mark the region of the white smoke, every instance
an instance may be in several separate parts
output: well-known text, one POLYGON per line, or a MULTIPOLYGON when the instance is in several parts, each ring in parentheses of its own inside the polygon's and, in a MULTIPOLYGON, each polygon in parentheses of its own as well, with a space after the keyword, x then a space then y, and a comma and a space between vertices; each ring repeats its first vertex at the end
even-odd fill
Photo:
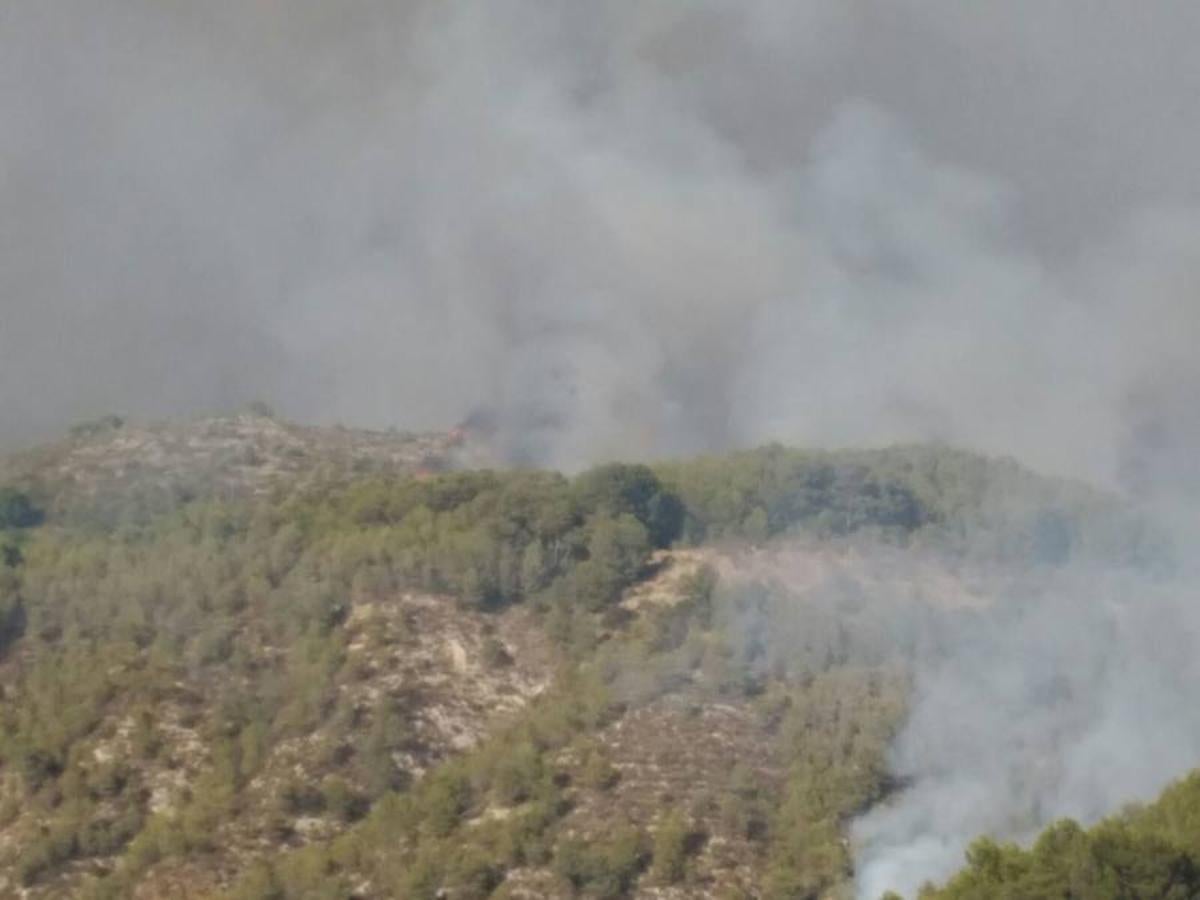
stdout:
POLYGON ((1148 798, 1200 761, 1200 711, 1191 699, 1200 687, 1200 664, 1193 650, 1200 631, 1195 592, 1177 580, 1078 566, 1026 584, 1017 596, 998 598, 994 606, 957 631, 941 656, 919 660, 912 709, 891 754, 892 771, 909 786, 855 823, 858 895, 865 900, 876 900, 889 889, 911 897, 924 881, 943 879, 963 865, 966 846, 979 835, 1026 841, 1055 818, 1068 817, 1090 823, 1134 801, 1148 798))

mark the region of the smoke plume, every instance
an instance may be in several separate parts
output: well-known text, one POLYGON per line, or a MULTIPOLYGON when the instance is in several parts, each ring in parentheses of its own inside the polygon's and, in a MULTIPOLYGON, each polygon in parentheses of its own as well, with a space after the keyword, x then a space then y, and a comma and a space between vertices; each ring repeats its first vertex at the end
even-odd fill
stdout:
POLYGON ((374 426, 441 427, 482 409, 501 424, 512 458, 575 465, 598 458, 724 448, 774 439, 835 445, 936 438, 1017 455, 1043 468, 1109 480, 1138 467, 1149 404, 1175 385, 1197 383, 1191 351, 1200 321, 1192 294, 1198 242, 1195 97, 1200 96, 1200 10, 1185 2, 1146 5, 1021 2, 984 10, 951 3, 748 2, 586 4, 553 10, 518 0, 484 4, 349 2, 53 0, 5 6, 0 34, 0 299, 0 432, 7 443, 30 441, 87 415, 177 416, 230 408, 260 397, 295 418, 374 426))

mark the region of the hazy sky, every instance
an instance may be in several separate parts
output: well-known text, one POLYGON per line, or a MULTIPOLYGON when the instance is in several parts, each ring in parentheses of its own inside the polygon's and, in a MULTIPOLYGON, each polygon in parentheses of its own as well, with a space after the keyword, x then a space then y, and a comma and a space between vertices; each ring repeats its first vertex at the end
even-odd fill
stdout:
POLYGON ((0 443, 26 442, 98 413, 180 417, 264 399, 296 419, 377 426, 443 427, 482 407, 501 413, 512 454, 570 465, 601 457, 715 448, 775 439, 827 445, 935 438, 1018 455, 1038 466, 1111 481, 1138 454, 1187 456, 1194 424, 1161 425, 1194 405, 1200 252, 1200 4, 1182 2, 892 0, 586 3, 258 0, 0 0, 0 443))

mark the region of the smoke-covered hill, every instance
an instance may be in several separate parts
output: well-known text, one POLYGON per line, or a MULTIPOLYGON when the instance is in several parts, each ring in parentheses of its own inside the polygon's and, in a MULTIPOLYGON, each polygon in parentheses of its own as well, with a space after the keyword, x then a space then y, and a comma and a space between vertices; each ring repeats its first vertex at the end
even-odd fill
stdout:
POLYGON ((657 465, 607 465, 575 475, 459 468, 485 452, 465 436, 410 438, 302 428, 259 416, 147 429, 105 421, 5 464, 14 475, 0 505, 5 563, 0 572, 0 891, 28 896, 426 897, 810 897, 916 886, 912 878, 943 877, 978 831, 1017 838, 1060 813, 1095 817, 1156 789, 1200 758, 1190 718, 1157 719, 1191 681, 1184 616, 1174 604, 1172 549, 1141 516, 1100 491, 1034 475, 1016 464, 932 446, 841 452, 773 448, 657 465), (1129 712, 1125 697, 1157 683, 1162 696, 1140 704, 1146 736, 1107 743, 1129 712), (1172 750, 1140 770, 1128 763, 1156 734, 1170 734, 1172 750), (946 812, 946 797, 968 789, 980 804, 946 812), (1108 764, 1100 790, 1076 766, 1108 764))
POLYGON ((301 483, 330 482, 372 474, 429 474, 469 463, 482 464, 489 458, 467 429, 421 434, 303 426, 279 419, 263 405, 254 405, 242 414, 178 423, 130 423, 115 415, 77 424, 64 439, 26 452, 0 457, 0 480, 23 485, 46 498, 56 519, 114 525, 120 517, 154 515, 196 498, 230 498, 269 493, 277 487, 293 490, 301 483))

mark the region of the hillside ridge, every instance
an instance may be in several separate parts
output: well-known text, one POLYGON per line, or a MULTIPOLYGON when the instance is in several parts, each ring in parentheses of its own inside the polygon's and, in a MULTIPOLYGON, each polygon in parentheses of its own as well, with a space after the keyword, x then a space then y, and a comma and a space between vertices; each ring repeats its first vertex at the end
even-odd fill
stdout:
POLYGON ((302 428, 255 415, 172 426, 134 427, 107 422, 22 458, 0 501, 5 560, 0 573, 0 893, 32 898, 201 896, 214 898, 755 897, 844 896, 854 872, 846 824, 893 791, 886 751, 904 713, 912 654, 936 646, 941 630, 1008 595, 1008 566, 1022 573, 1021 592, 1071 556, 1142 560, 1150 546, 1137 521, 1112 498, 958 450, 906 447, 875 451, 756 450, 657 465, 607 464, 570 477, 540 470, 478 470, 470 434, 411 436, 302 428))

